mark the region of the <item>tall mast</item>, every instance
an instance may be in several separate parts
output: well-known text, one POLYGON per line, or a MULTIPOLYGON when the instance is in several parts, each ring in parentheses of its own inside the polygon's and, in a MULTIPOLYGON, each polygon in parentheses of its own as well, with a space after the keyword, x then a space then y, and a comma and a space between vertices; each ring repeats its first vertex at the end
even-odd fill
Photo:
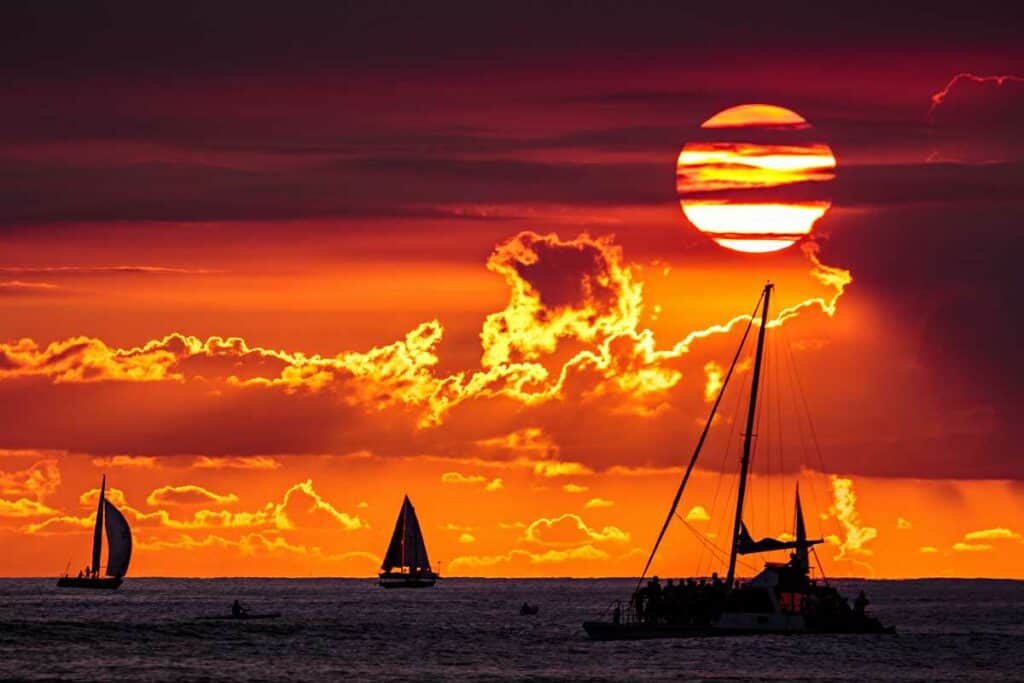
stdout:
POLYGON ((735 575, 739 535, 742 523, 742 514, 752 446, 753 432, 755 426, 756 406, 759 386, 770 296, 773 286, 770 282, 765 285, 763 296, 763 301, 755 357, 743 450, 735 516, 726 585, 732 586, 735 575))
POLYGON ((92 554, 92 570, 94 574, 98 574, 100 566, 102 540, 103 518, 105 495, 105 475, 103 475, 99 495, 94 534, 92 554))

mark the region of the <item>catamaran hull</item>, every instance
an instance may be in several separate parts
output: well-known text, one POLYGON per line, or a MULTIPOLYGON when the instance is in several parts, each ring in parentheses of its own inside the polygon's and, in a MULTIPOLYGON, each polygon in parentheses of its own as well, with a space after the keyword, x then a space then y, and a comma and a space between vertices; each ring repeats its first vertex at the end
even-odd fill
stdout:
POLYGON ((111 577, 92 579, 69 577, 61 577, 57 583, 57 587, 64 588, 74 588, 95 589, 114 590, 120 587, 123 581, 120 577, 111 577))
POLYGON ((436 582, 436 577, 420 577, 398 576, 391 577, 387 576, 381 576, 379 580, 380 586, 390 589, 397 588, 426 588, 433 587, 436 582))

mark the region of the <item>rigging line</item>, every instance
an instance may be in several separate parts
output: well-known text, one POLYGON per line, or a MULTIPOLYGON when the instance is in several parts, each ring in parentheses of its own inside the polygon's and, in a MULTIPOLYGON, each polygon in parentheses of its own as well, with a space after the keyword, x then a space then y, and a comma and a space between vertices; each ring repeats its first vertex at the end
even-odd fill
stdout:
MULTIPOLYGON (((696 536, 698 540, 714 554, 718 555, 720 560, 728 557, 728 552, 718 546, 708 537, 676 513, 676 517, 696 536)), ((754 567, 741 560, 737 560, 739 564, 752 571, 756 570, 754 567)))
MULTIPOLYGON (((809 407, 807 400, 793 354, 790 348, 790 364, 797 388, 797 392, 801 400, 807 420, 808 427, 814 449, 818 459, 819 470, 824 478, 826 475, 826 468, 809 407)), ((818 505, 815 490, 812 482, 812 493, 815 497, 815 504, 818 505)), ((836 531, 841 531, 837 521, 834 522, 836 531)))
MULTIPOLYGON (((722 489, 722 485, 730 455, 736 441, 735 437, 740 420, 740 412, 743 396, 746 392, 748 384, 746 375, 741 375, 739 391, 734 392, 735 396, 731 417, 729 429, 717 470, 719 474, 716 478, 715 488, 710 508, 708 513, 711 520, 718 520, 718 504, 722 489)), ((699 576, 704 559, 703 551, 698 555, 697 572, 699 576)), ((730 477, 727 499, 731 498, 734 483, 730 477)), ((724 518, 719 523, 718 531, 724 533, 724 518)))
MULTIPOLYGON (((783 358, 788 361, 787 367, 788 372, 787 376, 790 390, 789 395, 798 437, 801 460, 797 463, 799 472, 801 467, 805 466, 809 474, 813 475, 814 471, 811 465, 809 456, 810 450, 808 443, 808 436, 805 431, 797 401, 797 392, 794 374, 795 358, 788 330, 782 329, 782 335, 785 339, 787 353, 783 358)), ((816 476, 809 476, 807 481, 810 486, 812 501, 816 514, 814 515, 816 528, 819 536, 823 536, 821 521, 821 513, 822 509, 817 492, 816 476)))
MULTIPOLYGON (((772 341, 773 359, 772 368, 773 383, 775 391, 776 421, 776 445, 779 497, 779 501, 783 503, 781 525, 786 529, 788 515, 784 504, 787 494, 785 486, 786 460, 784 422, 783 418, 784 408, 784 403, 782 399, 782 386, 783 364, 779 361, 780 352, 779 347, 784 344, 784 340, 777 332, 773 337, 772 341)), ((794 515, 793 524, 787 527, 795 530, 795 507, 792 511, 794 515)), ((795 480, 799 481, 799 470, 796 470, 795 480)))
POLYGON ((763 291, 744 331, 739 345, 713 405, 711 411, 683 477, 666 518, 637 584, 638 590, 651 565, 678 505, 680 499, 706 439, 718 408, 746 341, 753 323, 754 315, 760 307, 765 296, 763 291))
MULTIPOLYGON (((765 447, 770 455, 770 441, 768 441, 768 426, 769 422, 765 415, 769 410, 766 399, 767 387, 768 386, 766 364, 762 361, 762 372, 765 376, 763 381, 758 388, 758 394, 757 398, 758 406, 753 427, 753 436, 749 460, 750 472, 748 476, 748 483, 756 471, 755 463, 759 466, 762 440, 760 437, 762 417, 766 419, 765 442, 769 444, 765 447)), ((757 512, 756 499, 751 501, 748 508, 751 524, 755 526, 762 521, 757 512)), ((765 342, 767 346, 767 328, 766 330, 765 342)))

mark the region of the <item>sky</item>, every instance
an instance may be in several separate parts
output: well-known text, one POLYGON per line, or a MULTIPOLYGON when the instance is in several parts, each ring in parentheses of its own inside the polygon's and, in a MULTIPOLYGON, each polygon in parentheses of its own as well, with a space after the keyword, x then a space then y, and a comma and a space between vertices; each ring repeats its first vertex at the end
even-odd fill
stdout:
MULTIPOLYGON (((776 283, 746 523, 756 537, 791 533, 796 483, 828 576, 1024 576, 1024 473, 1016 427, 1022 406, 1020 226, 1024 217, 1024 54, 1014 24, 983 3, 938 12, 928 5, 692 8, 665 2, 488 4, 304 3, 302 7, 255 8, 231 3, 88 3, 72 6, 9 1, 0 12, 0 539, 9 553, 0 575, 49 576, 86 564, 99 480, 134 528, 133 576, 372 576, 377 572, 404 494, 416 505, 432 560, 451 576, 634 576, 641 570, 763 285, 776 283), (821 207, 822 216, 766 254, 723 247, 691 209, 731 203, 821 207), (797 131, 702 126, 721 111, 743 104, 770 104, 799 114, 797 131), (782 158, 831 155, 835 168, 797 168, 795 180, 735 167, 781 150, 782 158)), ((666 576, 720 571, 730 526, 750 357, 744 353, 654 570, 666 576)))

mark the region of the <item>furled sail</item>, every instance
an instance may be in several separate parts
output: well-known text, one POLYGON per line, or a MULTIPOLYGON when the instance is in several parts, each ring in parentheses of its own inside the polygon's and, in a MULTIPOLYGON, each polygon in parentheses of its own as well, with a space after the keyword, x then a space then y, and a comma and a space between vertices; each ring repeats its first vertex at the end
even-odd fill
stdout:
POLYGON ((102 536, 105 496, 105 474, 101 481, 101 488, 99 493, 97 510, 94 531, 92 554, 92 564, 91 568, 94 575, 98 574, 100 566, 102 541, 102 536))
POLYGON ((119 578, 126 575, 132 554, 132 538, 130 528, 125 517, 111 502, 105 500, 105 524, 108 547, 108 558, 106 575, 119 578))
POLYGON ((415 510, 408 497, 405 496, 382 566, 383 571, 390 571, 394 568, 408 567, 410 571, 429 570, 430 565, 423 537, 415 510))

